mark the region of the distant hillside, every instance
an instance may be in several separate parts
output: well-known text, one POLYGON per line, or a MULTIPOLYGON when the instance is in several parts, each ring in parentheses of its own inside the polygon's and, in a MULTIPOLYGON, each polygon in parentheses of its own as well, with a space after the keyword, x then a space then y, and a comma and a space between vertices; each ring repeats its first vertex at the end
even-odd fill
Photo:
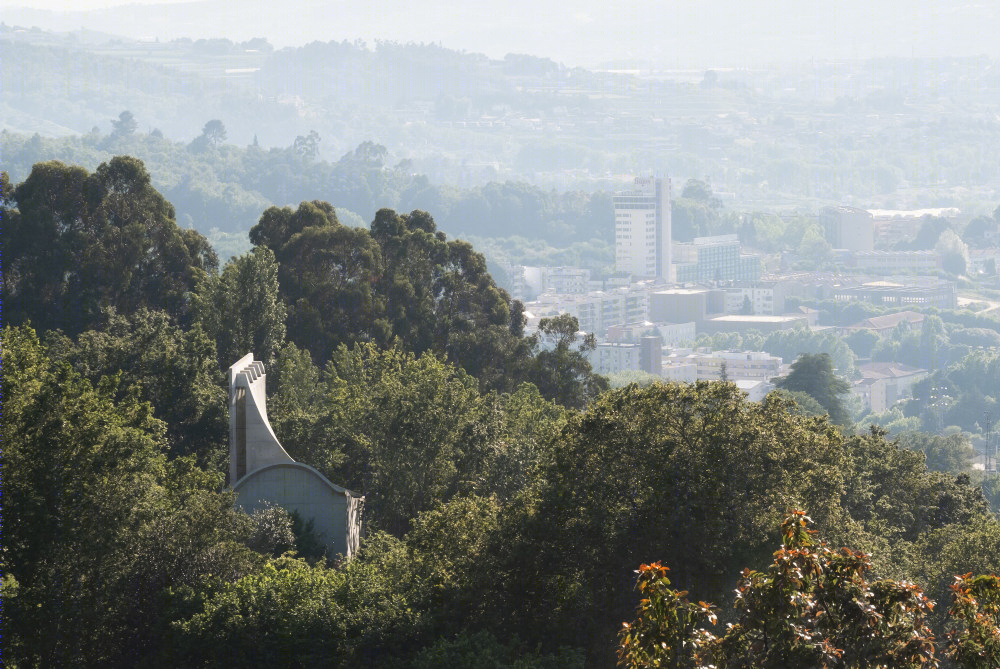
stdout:
POLYGON ((447 47, 501 58, 508 52, 543 55, 570 65, 593 66, 603 61, 626 58, 685 67, 744 66, 779 60, 991 55, 1000 57, 1000 9, 995 4, 954 0, 916 5, 908 0, 888 0, 875 3, 858 0, 830 3, 759 0, 722 0, 665 4, 649 0, 629 3, 626 11, 614 3, 598 4, 576 0, 565 2, 526 0, 474 3, 457 0, 425 0, 414 2, 330 3, 308 1, 292 4, 252 0, 235 5, 224 0, 209 0, 176 4, 134 5, 99 10, 54 12, 12 7, 4 10, 6 23, 62 31, 84 28, 144 39, 204 38, 225 37, 237 41, 264 36, 278 46, 299 45, 316 40, 386 40, 440 43, 447 47))

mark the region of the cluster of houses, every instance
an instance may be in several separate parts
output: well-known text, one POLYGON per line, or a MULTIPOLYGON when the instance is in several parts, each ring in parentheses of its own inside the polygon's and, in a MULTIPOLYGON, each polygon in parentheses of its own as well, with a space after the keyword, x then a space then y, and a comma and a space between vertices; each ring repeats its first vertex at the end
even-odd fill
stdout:
MULTIPOLYGON (((602 375, 637 370, 672 381, 727 380, 734 382, 754 401, 763 398, 774 386, 774 380, 788 373, 788 365, 776 356, 760 351, 715 351, 694 345, 699 336, 756 331, 766 336, 772 332, 805 328, 815 331, 833 329, 843 335, 865 329, 881 337, 889 336, 899 328, 921 328, 923 315, 911 309, 921 307, 956 308, 957 300, 955 282, 928 276, 871 277, 805 272, 769 276, 755 281, 735 281, 682 285, 656 280, 637 281, 598 290, 584 269, 562 267, 558 268, 523 268, 519 275, 544 286, 543 291, 525 304, 529 332, 541 319, 567 313, 576 317, 582 332, 595 334, 598 346, 589 354, 592 367, 602 375), (816 310, 805 307, 785 308, 791 297, 849 302, 863 301, 898 310, 840 328, 818 325, 816 310)), ((857 366, 852 391, 877 413, 908 396, 911 387, 928 372, 893 362, 868 362, 857 366)))
MULTIPOLYGON (((687 244, 671 241, 670 179, 636 177, 634 189, 615 194, 616 273, 606 280, 595 280, 587 268, 508 266, 512 296, 525 304, 529 331, 544 318, 566 313, 576 316, 581 331, 595 336, 597 347, 590 353, 592 366, 603 375, 637 370, 672 381, 725 380, 736 382, 753 399, 764 397, 776 379, 788 373, 788 364, 764 351, 722 351, 696 347, 699 337, 754 332, 767 336, 773 332, 803 328, 815 331, 834 329, 843 336, 865 329, 882 338, 906 328, 921 328, 925 308, 954 309, 959 305, 955 282, 942 277, 942 254, 938 251, 883 249, 904 247, 916 237, 930 216, 947 219, 957 216, 957 210, 883 211, 827 206, 817 217, 831 247, 835 271, 765 271, 765 264, 773 270, 777 265, 744 250, 735 234, 696 238, 687 244), (882 315, 838 328, 818 324, 818 311, 798 305, 812 301, 873 304, 882 315)), ((857 361, 851 389, 872 411, 882 412, 910 394, 912 386, 929 372, 890 361, 857 361)), ((996 273, 1000 267, 1000 248, 968 250, 966 274, 996 273)))

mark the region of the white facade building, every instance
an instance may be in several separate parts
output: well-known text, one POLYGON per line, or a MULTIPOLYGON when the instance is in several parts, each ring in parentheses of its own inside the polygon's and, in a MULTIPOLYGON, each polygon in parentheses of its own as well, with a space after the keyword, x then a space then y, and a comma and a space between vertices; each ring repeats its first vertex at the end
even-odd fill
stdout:
POLYGON ((757 351, 710 351, 703 349, 674 349, 664 359, 664 368, 685 363, 695 365, 697 380, 722 381, 724 366, 726 378, 731 381, 743 380, 758 381, 769 381, 783 373, 783 365, 780 357, 757 351))
POLYGON ((547 292, 569 294, 580 294, 588 292, 591 288, 591 274, 589 269, 565 266, 553 267, 541 267, 517 265, 511 267, 508 271, 510 279, 512 298, 524 301, 534 300, 540 295, 547 292))
POLYGON ((578 295, 547 293, 539 296, 538 300, 526 304, 527 310, 539 318, 564 313, 577 317, 580 331, 595 334, 599 340, 603 341, 610 326, 619 325, 647 320, 649 311, 649 288, 639 285, 627 288, 620 288, 609 291, 596 291, 578 295))
POLYGON ((589 269, 562 266, 546 268, 544 274, 544 292, 579 294, 588 292, 591 274, 589 269))
POLYGON ((636 277, 672 279, 671 229, 670 180, 650 177, 636 177, 633 191, 614 194, 613 199, 615 215, 615 266, 617 271, 629 273, 636 277))
POLYGON ((593 369, 600 374, 613 374, 621 372, 640 369, 641 350, 639 344, 617 343, 601 343, 587 356, 593 369))

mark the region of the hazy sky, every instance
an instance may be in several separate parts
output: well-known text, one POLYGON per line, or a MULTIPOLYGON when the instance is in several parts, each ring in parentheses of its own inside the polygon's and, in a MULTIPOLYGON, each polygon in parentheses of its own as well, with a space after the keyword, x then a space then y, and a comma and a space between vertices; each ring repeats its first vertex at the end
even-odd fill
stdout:
POLYGON ((0 0, 0 8, 17 7, 24 7, 59 11, 104 8, 126 4, 137 4, 141 5, 158 4, 173 4, 187 2, 191 0, 134 0, 124 3, 119 0, 74 0, 70 1, 64 0, 0 0))
POLYGON ((203 0, 166 8, 162 0, 135 0, 127 6, 110 9, 114 0, 0 0, 7 21, 28 20, 44 29, 70 30, 82 27, 140 38, 219 37, 241 40, 263 35, 278 47, 299 45, 316 40, 386 40, 442 43, 445 47, 501 57, 509 51, 547 56, 570 65, 592 65, 611 58, 639 59, 667 65, 737 66, 742 63, 815 58, 865 58, 876 56, 1000 55, 1000 3, 990 0, 971 2, 964 0, 636 0, 624 3, 560 0, 300 0, 276 3, 271 0, 203 0), (55 13, 14 9, 26 6, 55 13))

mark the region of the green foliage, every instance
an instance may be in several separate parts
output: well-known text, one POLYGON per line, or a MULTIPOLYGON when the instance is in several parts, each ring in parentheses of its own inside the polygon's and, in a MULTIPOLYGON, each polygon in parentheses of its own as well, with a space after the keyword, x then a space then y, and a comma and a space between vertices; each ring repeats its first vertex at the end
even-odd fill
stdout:
POLYGON ((36 165, 27 179, 13 190, 18 214, 5 216, 7 241, 3 290, 8 321, 17 324, 28 320, 41 329, 59 327, 74 335, 96 324, 102 308, 113 307, 120 312, 145 307, 165 310, 177 319, 187 316, 186 296, 202 273, 215 271, 217 258, 202 236, 193 231, 183 231, 175 224, 173 207, 152 187, 148 172, 140 161, 123 156, 101 164, 93 174, 55 161, 36 165))
POLYGON ((694 604, 687 600, 687 591, 674 591, 666 574, 669 569, 658 563, 640 565, 636 587, 643 598, 638 606, 636 619, 632 624, 626 623, 620 634, 619 665, 631 669, 655 666, 670 667, 700 667, 708 664, 708 656, 718 639, 704 628, 707 622, 716 625, 717 619, 713 606, 705 602, 694 604))
POLYGON ((509 623, 517 631, 533 630, 555 645, 586 637, 593 661, 605 661, 612 635, 634 603, 620 585, 634 564, 662 556, 678 566, 678 580, 706 597, 727 590, 724 573, 737 569, 744 557, 764 550, 770 529, 791 500, 807 500, 834 519, 841 513, 843 452, 840 434, 822 421, 790 416, 788 403, 776 398, 750 404, 733 384, 655 384, 641 389, 634 385, 601 395, 586 413, 571 415, 542 474, 540 488, 512 512, 518 538, 505 553, 512 562, 502 568, 518 574, 531 597, 506 595, 516 614, 509 623))
POLYGON ((269 409, 269 419, 284 448, 295 457, 305 459, 325 472, 331 472, 342 463, 343 454, 328 443, 320 420, 324 413, 323 401, 324 387, 320 382, 320 371, 313 363, 308 350, 297 348, 294 343, 288 342, 278 353, 274 364, 268 369, 269 409))
POLYGON ((845 337, 845 341, 857 358, 864 358, 871 359, 876 345, 879 340, 878 334, 870 330, 859 329, 852 332, 845 337))
POLYGON ((917 586, 906 581, 868 581, 871 565, 869 556, 846 548, 834 551, 813 539, 809 519, 800 512, 793 512, 782 523, 783 544, 766 573, 745 570, 737 588, 736 608, 742 609, 739 622, 730 628, 720 643, 728 661, 726 666, 767 667, 798 667, 825 666, 849 668, 875 666, 912 667, 936 666, 934 637, 927 622, 934 605, 917 586))
POLYGON ((554 341, 553 349, 544 349, 536 353, 529 369, 528 378, 545 396, 550 397, 567 407, 582 408, 609 387, 606 378, 593 374, 586 354, 596 348, 596 340, 593 334, 585 335, 580 345, 574 350, 573 346, 578 338, 579 328, 577 318, 566 313, 555 317, 540 319, 537 333, 530 341, 534 349, 543 338, 554 341))
POLYGON ((378 242, 385 268, 377 290, 384 303, 383 319, 391 325, 391 334, 416 353, 432 350, 446 357, 480 380, 481 388, 513 389, 511 370, 519 367, 528 353, 526 343, 522 342, 523 316, 519 303, 512 303, 508 295, 498 287, 487 272, 485 259, 464 241, 447 241, 443 233, 437 232, 436 222, 427 212, 417 211, 400 215, 389 209, 380 209, 371 225, 371 237, 378 242))
POLYGON ((927 470, 922 453, 907 449, 885 439, 885 432, 873 427, 868 433, 851 436, 846 440, 848 473, 843 505, 853 519, 874 528, 891 540, 916 541, 923 533, 950 525, 968 523, 989 510, 980 488, 972 485, 968 476, 963 474, 956 476, 927 470))
POLYGON ((969 573, 956 577, 952 587, 954 599, 950 612, 951 616, 958 621, 958 629, 952 632, 949 641, 949 654, 960 669, 986 669, 1000 665, 1000 578, 994 574, 976 576, 969 573))
POLYGON ((67 363, 93 383, 98 384, 102 378, 119 376, 116 394, 118 398, 135 397, 152 405, 154 415, 165 422, 171 454, 196 454, 201 462, 220 467, 227 437, 226 394, 212 341, 198 325, 185 331, 163 312, 140 308, 126 317, 110 309, 103 311, 97 323, 74 340, 51 330, 46 338, 52 357, 67 363))
POLYGON ((956 425, 964 431, 974 434, 984 434, 988 426, 985 419, 987 414, 996 412, 998 399, 997 392, 997 382, 1000 377, 1000 358, 995 350, 979 350, 968 353, 956 364, 945 370, 940 370, 914 385, 913 398, 906 404, 906 415, 920 418, 923 431, 939 432, 949 425, 956 425))
POLYGON ((470 491, 480 495, 496 495, 505 500, 511 499, 521 492, 532 487, 542 474, 542 468, 547 460, 552 444, 566 423, 570 412, 557 402, 545 399, 534 385, 525 382, 513 392, 496 395, 492 393, 483 397, 477 411, 478 434, 487 433, 483 450, 473 471, 465 477, 470 480, 470 491))
POLYGON ((270 503, 266 503, 263 507, 254 510, 250 517, 252 529, 247 541, 247 545, 257 552, 275 557, 279 556, 292 547, 298 547, 300 553, 304 554, 298 543, 295 531, 295 518, 281 507, 270 503))
POLYGON ((906 432, 899 435, 900 443, 903 447, 922 452, 925 456, 927 468, 934 471, 958 474, 970 471, 971 461, 975 453, 968 436, 962 433, 952 434, 947 436, 930 434, 918 432, 906 432))
MULTIPOLYGON (((476 406, 481 400, 473 378, 429 353, 418 357, 397 347, 386 351, 369 344, 338 349, 328 365, 325 376, 327 389, 324 425, 328 449, 346 454, 343 468, 330 472, 330 477, 366 495, 365 516, 371 526, 402 536, 413 517, 468 485, 469 464, 481 458, 482 438, 476 434, 476 406)), ((297 454, 305 461, 324 470, 323 452, 297 454)))
POLYGON ((487 624, 496 615, 495 604, 489 596, 496 586, 493 573, 497 566, 495 550, 501 540, 500 517, 503 509, 496 497, 469 496, 456 498, 418 515, 405 539, 415 570, 423 577, 427 600, 423 603, 430 611, 438 611, 437 624, 442 634, 470 625, 487 624))
POLYGON ((264 568, 224 587, 205 602, 204 608, 189 619, 174 624, 173 635, 177 660, 185 664, 195 662, 204 667, 248 667, 253 666, 294 667, 312 665, 323 660, 334 661, 334 666, 350 666, 347 650, 350 637, 342 603, 345 574, 320 567, 310 567, 302 561, 285 558, 267 564, 264 568))
POLYGON ((696 237, 720 234, 724 224, 716 209, 718 202, 714 208, 710 203, 697 199, 691 199, 683 197, 671 199, 671 224, 673 232, 673 237, 679 241, 690 242, 696 237))
MULTIPOLYGON (((45 163, 16 190, 4 179, 0 191, 15 267, 5 276, 4 297, 46 327, 67 322, 67 304, 85 314, 65 333, 46 331, 44 348, 26 326, 3 330, 5 523, 2 584, 11 658, 21 665, 274 666, 448 664, 523 667, 581 665, 580 646, 592 664, 608 663, 617 626, 637 602, 623 585, 635 564, 664 558, 674 564, 678 583, 705 598, 730 590, 737 567, 769 555, 777 519, 791 505, 813 508, 826 535, 879 554, 826 553, 796 534, 780 570, 745 576, 746 598, 760 614, 728 639, 745 666, 777 665, 791 654, 751 660, 761 636, 786 641, 803 602, 823 599, 813 579, 800 600, 785 602, 796 568, 818 564, 846 575, 824 606, 869 606, 894 635, 915 619, 919 592, 867 579, 866 573, 918 576, 937 595, 958 572, 997 570, 998 532, 980 489, 965 474, 969 444, 964 436, 908 436, 893 444, 878 430, 847 438, 816 414, 828 411, 803 389, 776 393, 754 405, 729 384, 630 386, 610 392, 582 355, 594 342, 578 338, 575 318, 544 320, 537 338, 523 338, 523 312, 491 279, 483 258, 466 243, 448 240, 428 213, 378 210, 369 230, 343 226, 332 206, 318 200, 264 212, 253 232, 256 249, 228 263, 219 277, 213 251, 197 233, 176 230, 172 213, 134 161, 121 159, 93 174, 45 163), (290 454, 367 495, 368 535, 357 558, 333 569, 288 558, 266 561, 295 543, 300 555, 310 555, 307 528, 275 509, 252 517, 235 510, 224 484, 225 390, 220 368, 249 349, 268 360, 271 418, 290 454), (117 275, 94 287, 55 271, 65 254, 78 264, 109 257, 153 248, 122 271, 133 287, 119 291, 117 275), (138 275, 176 251, 183 271, 146 285, 138 275)), ((996 356, 983 350, 921 384, 906 412, 877 418, 895 426, 925 419, 981 431, 982 412, 995 406, 996 356)), ((989 332, 961 331, 966 345, 989 340, 990 319, 955 312, 877 344, 932 361, 949 361, 945 329, 983 327, 989 332)), ((365 144, 341 160, 364 179, 344 185, 359 190, 392 178, 383 148, 365 144)), ((830 351, 847 370, 854 359, 842 339, 799 332, 771 340, 774 349, 830 351)), ((667 608, 679 617, 711 610, 676 594, 667 608)), ((285 157, 306 172, 323 167, 304 155, 285 157)), ((849 304, 826 317, 853 318, 867 307, 849 304)), ((829 360, 809 382, 833 377, 829 360)), ((531 194, 511 185, 490 195, 531 194)))
POLYGON ((453 639, 441 639, 416 653, 410 666, 414 669, 435 669, 441 667, 460 669, 581 669, 585 666, 582 654, 577 650, 565 648, 556 653, 550 654, 531 653, 515 640, 504 644, 488 631, 474 632, 462 632, 453 639))
POLYGON ((795 414, 805 416, 825 416, 828 412, 819 402, 806 392, 802 391, 791 391, 778 388, 772 392, 776 397, 780 397, 794 403, 794 406, 790 406, 790 411, 795 414))
POLYGON ((210 574, 223 578, 240 576, 251 568, 255 556, 240 544, 247 531, 246 517, 233 510, 231 494, 219 494, 222 474, 206 475, 187 458, 166 461, 164 424, 153 417, 151 406, 129 397, 114 401, 115 379, 105 377, 96 388, 66 363, 51 361, 31 329, 6 327, 3 332, 4 462, 4 564, 18 584, 17 597, 4 601, 7 627, 19 655, 12 659, 18 664, 100 666, 125 663, 126 657, 147 658, 161 648, 159 596, 165 586, 196 583, 210 574))
MULTIPOLYGON (((444 230, 464 236, 541 238, 562 248, 568 239, 579 244, 577 253, 589 257, 594 247, 613 265, 612 240, 607 223, 613 213, 610 192, 560 192, 521 182, 492 183, 464 189, 435 185, 403 163, 392 166, 385 164, 387 148, 367 140, 335 161, 318 160, 319 133, 312 131, 297 135, 287 148, 240 147, 217 143, 211 120, 192 143, 170 141, 155 133, 89 138, 85 136, 34 140, 4 130, 5 160, 15 178, 23 178, 35 163, 55 159, 93 169, 118 154, 129 153, 147 164, 157 188, 177 207, 177 220, 204 233, 215 227, 226 233, 247 232, 266 208, 319 198, 353 212, 373 212, 386 205, 402 210, 433 209, 444 230)), ((271 122, 287 127, 286 120, 295 121, 295 113, 284 109, 271 122)), ((171 136, 191 136, 197 132, 197 125, 171 136)), ((258 125, 262 116, 250 121, 258 125)))
POLYGON ((131 111, 126 111, 121 112, 118 119, 112 121, 113 130, 112 135, 117 138, 125 139, 134 134, 137 129, 138 125, 131 111))
POLYGON ((850 425, 850 419, 839 397, 849 391, 849 384, 834 374, 831 358, 827 353, 813 355, 807 354, 802 355, 792 364, 790 374, 774 383, 779 389, 795 392, 803 392, 811 396, 828 412, 833 423, 844 426, 850 425))
POLYGON ((662 377, 639 370, 628 370, 607 375, 610 388, 621 388, 634 383, 644 387, 656 382, 662 381, 662 377))
POLYGON ((308 521, 304 521, 298 511, 294 510, 290 517, 290 529, 296 551, 302 557, 312 562, 324 557, 326 553, 326 546, 320 542, 315 533, 314 526, 314 521, 311 517, 308 521))
POLYGON ((644 598, 639 606, 637 620, 621 630, 619 654, 623 666, 635 668, 655 667, 798 668, 823 667, 851 669, 866 667, 938 667, 934 636, 927 622, 934 606, 917 585, 905 581, 869 580, 871 565, 868 555, 845 548, 835 552, 813 538, 808 517, 800 511, 790 513, 781 524, 783 542, 766 572, 744 569, 737 587, 735 606, 740 612, 737 621, 717 636, 704 628, 705 622, 716 623, 712 605, 706 603, 690 604, 683 593, 674 591, 659 564, 641 566, 638 587, 644 598))
POLYGON ((781 330, 770 333, 764 340, 761 347, 764 351, 780 357, 786 362, 792 363, 805 354, 812 357, 822 354, 828 355, 832 365, 841 374, 849 378, 854 374, 854 354, 846 342, 832 331, 814 332, 805 328, 790 330, 781 330))
POLYGON ((279 296, 278 267, 273 253, 267 246, 260 246, 237 258, 232 258, 225 266, 220 277, 206 277, 196 293, 195 311, 197 319, 215 340, 222 368, 251 351, 268 366, 273 363, 278 351, 284 343, 286 331, 286 308, 279 296))
POLYGON ((856 424, 856 431, 863 431, 874 425, 884 429, 889 435, 898 435, 903 432, 919 432, 921 427, 921 421, 916 416, 905 416, 899 403, 881 414, 866 413, 856 424))
POLYGON ((202 130, 202 135, 212 147, 217 148, 226 141, 226 130, 224 125, 220 119, 214 119, 207 122, 202 130))
POLYGON ((410 587, 413 577, 399 545, 376 535, 357 558, 338 570, 321 565, 311 566, 303 560, 285 557, 269 561, 263 568, 214 590, 187 618, 171 623, 172 648, 168 658, 172 664, 211 667, 283 667, 326 666, 341 667, 402 665, 402 659, 415 651, 416 640, 422 629, 421 613, 413 608, 410 587))

